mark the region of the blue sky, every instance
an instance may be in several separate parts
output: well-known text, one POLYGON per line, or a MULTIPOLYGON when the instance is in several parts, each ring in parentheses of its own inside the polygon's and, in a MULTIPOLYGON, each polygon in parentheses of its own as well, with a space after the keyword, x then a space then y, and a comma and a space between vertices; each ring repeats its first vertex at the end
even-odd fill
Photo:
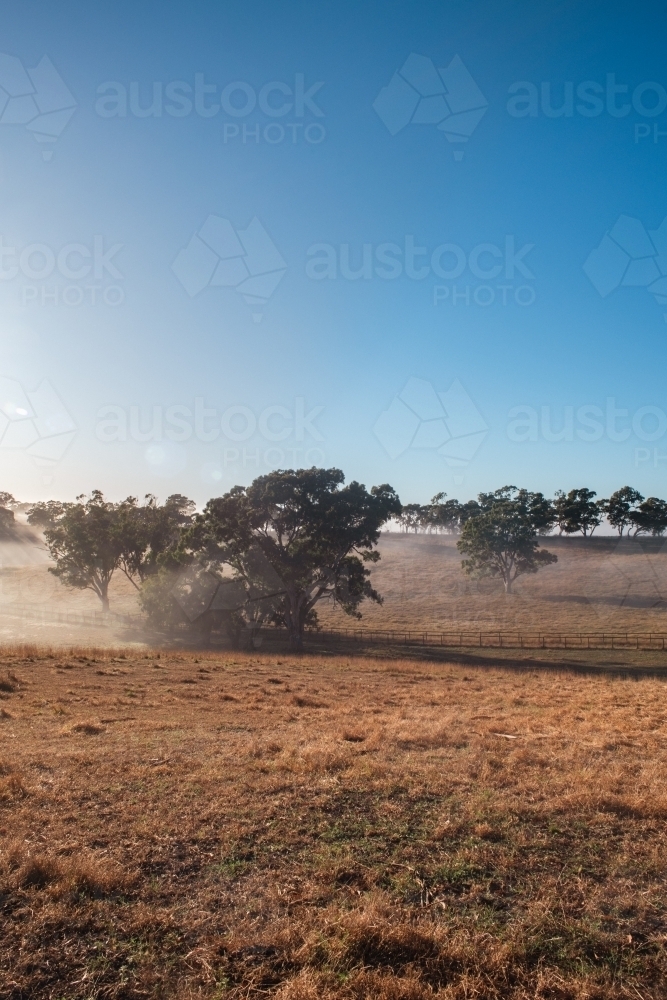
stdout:
POLYGON ((425 501, 440 489, 462 499, 509 482, 551 492, 586 485, 604 495, 627 482, 647 494, 667 496, 667 395, 664 388, 667 300, 659 280, 667 272, 665 168, 667 152, 667 73, 664 68, 665 12, 659 5, 454 0, 443 5, 394 2, 128 4, 26 2, 2 14, 0 115, 0 410, 2 486, 21 498, 64 497, 99 487, 110 495, 185 492, 199 502, 279 465, 331 464, 367 484, 390 481, 405 501, 425 501))

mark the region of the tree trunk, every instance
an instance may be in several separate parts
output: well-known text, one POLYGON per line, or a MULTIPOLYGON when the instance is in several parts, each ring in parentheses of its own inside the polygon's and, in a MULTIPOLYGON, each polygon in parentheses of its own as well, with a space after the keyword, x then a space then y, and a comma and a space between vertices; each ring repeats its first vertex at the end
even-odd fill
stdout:
POLYGON ((511 578, 508 577, 505 581, 504 579, 505 593, 507 594, 511 594, 512 592, 512 582, 511 578))
POLYGON ((203 645, 208 647, 211 643, 211 632, 214 624, 212 615, 208 612, 205 612, 200 618, 198 623, 203 645))
POLYGON ((287 621, 289 635, 290 647, 293 651, 298 652, 302 651, 303 647, 303 628, 301 620, 300 608, 297 595, 290 595, 289 600, 289 611, 287 621))
POLYGON ((303 648, 303 635, 298 630, 294 630, 290 629, 290 648, 295 652, 302 652, 303 648))
POLYGON ((108 613, 110 609, 108 595, 105 593, 101 596, 102 608, 103 613, 108 613))

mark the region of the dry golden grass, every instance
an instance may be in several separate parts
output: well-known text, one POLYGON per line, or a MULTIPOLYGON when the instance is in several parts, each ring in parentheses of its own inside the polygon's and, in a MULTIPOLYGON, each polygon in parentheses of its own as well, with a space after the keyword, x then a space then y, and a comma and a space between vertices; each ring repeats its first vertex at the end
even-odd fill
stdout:
MULTIPOLYGON (((520 577, 511 596, 506 597, 498 580, 473 581, 463 574, 455 539, 447 536, 383 534, 379 546, 381 561, 372 568, 373 583, 385 599, 381 608, 366 602, 362 608, 363 617, 360 623, 325 605, 317 609, 324 626, 355 627, 441 631, 464 629, 477 631, 495 629, 558 632, 667 631, 667 541, 660 538, 619 539, 615 537, 573 538, 545 538, 540 543, 557 554, 559 562, 540 571, 537 575, 520 577)), ((41 644, 68 645, 75 643, 93 645, 143 644, 148 640, 144 631, 120 626, 83 625, 24 617, 24 610, 34 608, 36 612, 99 612, 100 603, 91 591, 69 591, 49 571, 43 552, 36 563, 24 565, 4 563, 0 571, 0 642, 9 643, 30 639, 41 644)), ((110 590, 112 611, 138 614, 137 591, 122 574, 115 574, 110 590)))
POLYGON ((438 663, 341 657, 15 647, 0 656, 0 704, 6 716, 0 724, 0 997, 4 999, 177 997, 350 1000, 659 998, 665 996, 667 921, 665 886, 667 798, 667 713, 664 682, 454 666, 438 663))
MULTIPOLYGON (((660 538, 619 539, 615 537, 571 538, 548 537, 540 540, 540 545, 558 555, 558 563, 540 570, 538 574, 519 577, 510 596, 504 594, 502 584, 494 580, 474 581, 462 574, 461 555, 452 536, 384 534, 380 543, 381 561, 372 568, 373 583, 385 599, 381 607, 365 604, 360 627, 445 630, 467 628, 474 630, 513 629, 554 632, 611 631, 667 631, 667 541, 660 538)), ((344 627, 356 624, 340 612, 326 611, 320 615, 328 624, 344 627)))

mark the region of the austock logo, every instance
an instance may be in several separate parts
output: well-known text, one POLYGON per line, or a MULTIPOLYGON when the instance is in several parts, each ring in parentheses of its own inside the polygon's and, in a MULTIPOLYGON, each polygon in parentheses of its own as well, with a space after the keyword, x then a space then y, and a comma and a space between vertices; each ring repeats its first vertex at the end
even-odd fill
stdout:
MULTIPOLYGON (((647 231, 640 220, 626 215, 621 215, 613 226, 603 237, 598 247, 590 253, 582 267, 595 288, 603 298, 619 288, 645 288, 652 294, 659 305, 667 306, 667 216, 656 230, 647 231)), ((663 317, 667 323, 667 312, 663 317)))
POLYGON ((608 629, 613 630, 615 619, 623 608, 660 609, 663 613, 667 606, 667 589, 660 565, 667 551, 667 542, 652 538, 648 545, 643 544, 645 536, 631 537, 627 536, 619 539, 611 552, 602 558, 585 565, 583 572, 585 595, 588 606, 608 629))
POLYGON ((366 243, 354 248, 348 242, 337 245, 322 243, 312 244, 306 251, 306 276, 313 280, 369 281, 378 278, 384 281, 393 281, 404 277, 412 281, 420 282, 432 277, 448 282, 434 284, 430 287, 434 307, 446 303, 452 306, 479 306, 506 305, 531 306, 536 300, 534 285, 515 283, 522 278, 532 281, 535 277, 526 260, 536 244, 518 242, 513 235, 506 235, 501 246, 487 241, 467 248, 451 242, 440 243, 432 249, 418 244, 413 235, 405 235, 402 245, 392 242, 366 243), (463 277, 463 283, 455 283, 463 277))
POLYGON ((437 392, 430 381, 412 377, 377 420, 373 429, 376 436, 391 459, 395 459, 410 449, 433 451, 442 458, 448 467, 455 471, 455 483, 462 482, 462 473, 477 452, 488 432, 488 426, 469 395, 458 379, 454 380, 446 392, 437 392))
POLYGON ((125 294, 123 287, 115 283, 125 278, 114 259, 124 246, 119 243, 108 245, 101 234, 97 234, 86 244, 71 242, 58 247, 38 242, 19 247, 4 244, 4 236, 0 234, 0 282, 19 282, 21 305, 39 304, 43 306, 63 305, 73 307, 84 305, 118 306, 124 302, 125 294))
MULTIPOLYGON (((190 297, 198 296, 205 288, 232 288, 240 294, 249 306, 264 306, 279 284, 288 266, 259 220, 255 216, 246 228, 235 230, 230 220, 214 215, 209 215, 202 226, 178 254, 172 265, 174 273, 190 297)), ((252 319, 259 323, 263 314, 255 312, 252 319)))
POLYGON ((195 73, 193 84, 183 80, 153 81, 151 86, 141 87, 138 80, 126 84, 116 81, 106 81, 97 88, 96 114, 102 118, 161 118, 165 115, 175 120, 193 115, 203 119, 215 119, 219 114, 223 120, 222 135, 224 144, 237 141, 244 145, 308 144, 319 145, 327 136, 322 122, 308 120, 325 118, 316 98, 325 81, 317 81, 309 86, 304 73, 296 73, 291 84, 278 80, 269 81, 257 89, 246 81, 235 80, 219 88, 217 83, 206 82, 205 73, 195 73), (250 124, 246 121, 236 124, 241 119, 250 119, 256 113, 260 120, 250 124))
POLYGON ((146 444, 145 459, 153 473, 163 476, 171 476, 183 471, 187 462, 185 444, 192 442, 215 447, 214 458, 206 461, 200 468, 201 479, 208 484, 220 484, 227 469, 305 467, 323 464, 326 459, 325 452, 317 445, 325 439, 315 423, 324 410, 323 406, 307 407, 305 397, 296 397, 291 408, 277 403, 267 406, 258 413, 249 407, 239 404, 228 406, 221 412, 215 407, 207 406, 203 397, 196 397, 191 404, 154 405, 150 407, 105 405, 98 411, 95 435, 98 441, 105 443, 133 441, 146 444))
MULTIPOLYGON (((395 135, 409 124, 435 126, 451 144, 460 145, 468 141, 487 109, 488 102, 457 54, 446 68, 437 68, 429 57, 411 53, 401 68, 393 75, 389 84, 381 89, 373 105, 374 109, 391 134, 395 135)), ((454 152, 454 158, 461 161, 464 150, 458 147, 454 152)))
POLYGON ((0 52, 0 125, 23 125, 43 147, 42 155, 45 160, 50 160, 53 152, 52 146, 64 130, 76 108, 76 101, 46 54, 34 68, 25 68, 17 57, 0 52))
MULTIPOLYGON (((544 80, 538 85, 530 81, 517 81, 508 88, 507 112, 514 118, 572 119, 576 115, 590 120, 606 114, 614 119, 624 119, 634 113, 645 119, 652 119, 663 115, 667 107, 667 90, 659 82, 645 80, 631 88, 629 84, 618 82, 614 71, 606 74, 604 84, 594 80, 553 82, 544 80)), ((634 123, 634 144, 651 137, 654 145, 667 136, 667 131, 655 121, 652 125, 645 121, 634 123)))
POLYGON ((75 436, 76 426, 59 397, 48 380, 43 380, 34 391, 28 391, 15 379, 0 376, 0 450, 24 451, 39 467, 51 468, 61 460, 75 436))

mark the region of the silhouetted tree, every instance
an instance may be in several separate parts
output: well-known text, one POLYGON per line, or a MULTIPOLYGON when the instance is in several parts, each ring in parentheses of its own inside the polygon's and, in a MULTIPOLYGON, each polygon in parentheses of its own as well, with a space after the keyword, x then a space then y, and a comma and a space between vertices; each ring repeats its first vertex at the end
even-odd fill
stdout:
POLYGON ((460 505, 459 510, 459 526, 461 530, 466 523, 471 519, 479 515, 483 511, 477 500, 470 500, 460 505))
POLYGON ((667 528, 667 503, 663 500, 653 497, 649 497, 641 502, 631 513, 631 519, 635 529, 635 535, 642 533, 649 533, 655 536, 662 535, 667 528))
POLYGON ((263 588, 257 583, 264 578, 264 598, 278 598, 275 621, 287 627, 292 647, 300 650, 306 625, 316 624, 316 604, 327 598, 340 606, 345 613, 360 618, 359 606, 365 598, 381 603, 381 597, 371 585, 366 564, 380 559, 376 547, 383 523, 401 514, 401 504, 393 488, 385 484, 369 490, 355 481, 343 487, 344 475, 339 469, 313 469, 279 470, 258 478, 248 487, 237 486, 223 496, 210 500, 202 514, 195 517, 193 525, 185 532, 182 547, 210 570, 219 572, 225 564, 260 597, 263 588))
POLYGON ((13 511, 4 506, 0 506, 0 538, 9 538, 14 534, 15 518, 13 511))
POLYGON ((634 524, 633 515, 639 505, 644 501, 644 497, 636 490, 628 486, 624 486, 612 494, 609 498, 598 501, 597 506, 606 517, 610 525, 618 530, 618 534, 622 536, 625 528, 629 529, 634 524))
POLYGON ((36 527, 44 529, 54 525, 63 514, 68 504, 59 501, 51 500, 46 502, 41 501, 31 506, 28 511, 27 518, 28 523, 36 527))
POLYGON ((94 490, 89 497, 79 496, 76 503, 44 502, 33 505, 28 514, 28 522, 43 529, 47 546, 56 564, 50 570, 68 586, 80 589, 91 589, 99 598, 105 611, 109 609, 108 587, 115 571, 119 568, 137 589, 148 576, 154 573, 169 550, 177 548, 183 528, 191 522, 194 510, 193 502, 179 494, 173 494, 162 506, 153 495, 147 495, 141 506, 133 496, 119 503, 107 501, 100 490, 94 490))
POLYGON ((427 523, 431 524, 435 527, 451 533, 458 531, 460 522, 461 510, 461 506, 458 500, 454 499, 447 499, 446 493, 440 492, 433 497, 427 509, 427 523))
POLYGON ((154 495, 147 493, 141 506, 136 497, 129 497, 117 506, 117 521, 115 529, 121 540, 122 551, 119 566, 133 585, 137 588, 164 563, 168 552, 177 548, 182 531, 193 521, 195 503, 181 494, 172 494, 161 506, 154 495))
POLYGON ((546 534, 551 530, 556 520, 556 515, 552 502, 540 492, 535 492, 509 485, 492 492, 479 494, 477 503, 482 512, 487 512, 501 502, 511 502, 517 511, 522 515, 538 534, 546 534))
MULTIPOLYGON (((536 572, 543 566, 556 562, 558 557, 545 550, 540 550, 536 537, 541 517, 533 514, 527 491, 520 491, 513 487, 507 487, 492 494, 479 494, 480 513, 471 517, 464 523, 457 547, 467 558, 462 563, 463 571, 470 575, 481 577, 501 577, 507 594, 512 593, 512 585, 519 575, 536 572)), ((535 505, 540 509, 541 505, 538 500, 535 505)))
POLYGON ((420 527, 424 527, 426 522, 427 508, 417 503, 410 503, 412 504, 403 505, 401 513, 397 518, 399 524, 403 527, 406 532, 413 531, 417 533, 420 527))
POLYGON ((586 488, 572 489, 566 494, 561 490, 557 491, 553 503, 555 522, 559 528, 559 533, 573 534, 580 531, 586 537, 593 534, 594 530, 602 522, 602 512, 597 504, 593 499, 597 493, 586 488))
POLYGON ((87 499, 84 495, 79 496, 76 503, 62 504, 60 514, 54 516, 44 533, 48 549, 56 565, 48 569, 67 586, 78 589, 90 589, 99 597, 104 611, 109 611, 108 588, 113 575, 119 564, 122 552, 122 540, 117 530, 117 508, 115 504, 106 501, 101 491, 95 489, 87 499))

